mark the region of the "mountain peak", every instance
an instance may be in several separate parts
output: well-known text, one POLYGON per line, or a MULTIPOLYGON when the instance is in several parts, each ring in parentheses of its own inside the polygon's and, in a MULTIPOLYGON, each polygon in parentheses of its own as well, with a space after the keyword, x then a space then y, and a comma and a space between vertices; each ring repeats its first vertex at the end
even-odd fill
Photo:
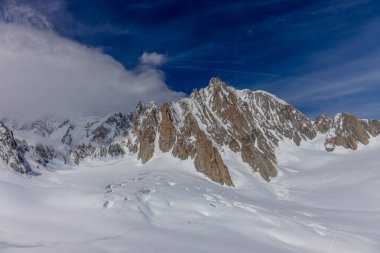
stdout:
POLYGON ((212 77, 209 82, 208 86, 211 87, 216 87, 221 85, 225 85, 225 83, 217 77, 212 77))
POLYGON ((229 86, 224 82, 218 78, 216 77, 212 77, 209 82, 209 83, 205 89, 211 92, 211 90, 214 94, 222 92, 226 92, 227 90, 234 89, 230 86, 229 86))
POLYGON ((281 141, 290 140, 296 145, 315 139, 318 133, 326 135, 324 146, 327 151, 333 151, 336 146, 355 150, 358 143, 368 144, 370 137, 380 135, 380 121, 372 120, 365 121, 348 114, 338 114, 333 120, 326 116, 321 116, 312 121, 291 105, 266 91, 237 90, 214 76, 205 88, 194 90, 189 97, 157 106, 152 103, 144 104, 140 102, 130 116, 118 113, 95 119, 83 119, 79 121, 55 121, 41 120, 27 128, 15 129, 16 136, 14 139, 11 130, 0 124, 0 143, 8 147, 0 156, 5 161, 17 171, 29 171, 28 162, 23 157, 30 159, 30 165, 46 164, 52 159, 79 164, 84 158, 109 157, 121 157, 125 155, 134 155, 143 163, 149 162, 154 155, 169 153, 175 158, 182 160, 192 159, 196 170, 216 182, 231 186, 235 185, 224 162, 226 149, 237 154, 255 172, 268 181, 277 175, 276 165, 277 161, 276 151, 281 141), (24 142, 17 140, 17 134, 24 136, 36 135, 24 142))

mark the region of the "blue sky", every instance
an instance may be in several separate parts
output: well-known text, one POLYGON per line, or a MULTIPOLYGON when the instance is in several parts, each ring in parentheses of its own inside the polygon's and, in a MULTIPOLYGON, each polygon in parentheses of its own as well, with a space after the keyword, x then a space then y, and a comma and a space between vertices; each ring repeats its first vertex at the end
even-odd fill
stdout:
POLYGON ((192 89, 205 86, 211 76, 216 76, 238 88, 261 89, 271 92, 293 104, 310 117, 325 113, 332 115, 342 111, 356 114, 360 117, 380 118, 380 44, 380 2, 376 0, 306 1, 286 0, 230 1, 185 1, 157 0, 153 1, 65 0, 50 1, 32 0, 17 2, 33 7, 48 19, 53 28, 59 35, 89 46, 101 49, 105 54, 109 54, 128 69, 137 67, 141 62, 141 55, 145 52, 154 52, 165 57, 158 65, 163 74, 166 85, 174 91, 189 93, 192 89))

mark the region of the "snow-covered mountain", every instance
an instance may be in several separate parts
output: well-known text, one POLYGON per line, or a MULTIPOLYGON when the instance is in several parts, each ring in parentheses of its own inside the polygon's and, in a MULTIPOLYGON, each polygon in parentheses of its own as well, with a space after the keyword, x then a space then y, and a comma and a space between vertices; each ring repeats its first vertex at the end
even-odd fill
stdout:
POLYGON ((128 115, 116 113, 103 118, 84 118, 79 120, 51 119, 38 120, 28 124, 19 125, 15 122, 5 122, 1 125, 2 159, 12 168, 21 173, 29 173, 33 167, 48 166, 51 160, 79 165, 83 159, 110 157, 136 156, 143 164, 148 163, 155 153, 170 153, 174 159, 186 160, 191 159, 194 164, 194 168, 216 182, 230 186, 234 184, 220 151, 228 150, 238 154, 248 165, 264 179, 268 181, 277 175, 275 166, 277 162, 276 149, 283 140, 290 140, 299 146, 301 142, 309 142, 319 135, 323 136, 325 150, 331 152, 337 147, 356 150, 359 144, 367 145, 372 138, 380 134, 380 120, 361 120, 352 115, 345 113, 338 114, 332 119, 325 115, 318 116, 314 122, 291 105, 275 96, 264 91, 237 90, 216 78, 212 78, 207 87, 192 92, 190 96, 175 102, 168 102, 159 107, 152 103, 145 105, 140 103, 133 112, 128 115))
POLYGON ((12 131, 7 128, 4 124, 0 122, 0 157, 9 167, 17 172, 22 173, 30 173, 31 169, 29 165, 24 156, 24 152, 23 148, 19 146, 17 142, 14 138, 12 131))
POLYGON ((159 107, 153 104, 139 104, 131 114, 116 113, 103 118, 91 117, 77 119, 47 118, 25 123, 4 119, 0 125, 0 252, 147 252, 211 252, 328 253, 352 252, 377 253, 380 249, 380 158, 380 122, 376 120, 361 120, 352 115, 341 113, 332 118, 322 114, 312 121, 288 103, 264 91, 236 90, 214 77, 206 88, 193 91, 190 96, 175 102, 168 102, 159 107))

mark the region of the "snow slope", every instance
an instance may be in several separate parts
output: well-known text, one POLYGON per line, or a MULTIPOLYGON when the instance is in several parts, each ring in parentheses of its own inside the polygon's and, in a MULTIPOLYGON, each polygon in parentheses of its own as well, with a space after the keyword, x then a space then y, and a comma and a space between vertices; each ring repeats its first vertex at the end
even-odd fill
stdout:
POLYGON ((322 137, 297 146, 290 142, 283 142, 277 151, 279 176, 268 183, 253 173, 240 157, 227 149, 221 150, 236 188, 229 188, 212 182, 201 174, 194 171, 192 161, 180 161, 167 154, 156 154, 146 165, 139 164, 134 156, 120 160, 88 160, 76 167, 55 166, 55 170, 40 170, 41 176, 31 177, 18 175, 6 169, 0 169, 0 252, 197 252, 338 252, 380 252, 380 138, 375 138, 370 145, 362 146, 357 151, 339 150, 329 153, 324 150, 322 137))

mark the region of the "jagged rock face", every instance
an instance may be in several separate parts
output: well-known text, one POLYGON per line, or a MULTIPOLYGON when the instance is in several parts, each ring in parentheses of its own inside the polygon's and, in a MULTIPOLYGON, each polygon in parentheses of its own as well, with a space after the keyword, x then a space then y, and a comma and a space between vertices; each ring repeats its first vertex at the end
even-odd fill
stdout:
POLYGON ((125 152, 123 148, 122 148, 120 144, 116 143, 114 144, 110 144, 110 146, 108 148, 107 154, 108 154, 113 157, 121 156, 125 154, 125 152))
POLYGON ((57 157, 57 154, 53 148, 48 146, 45 146, 41 144, 37 144, 34 148, 33 146, 35 152, 38 156, 40 159, 36 162, 38 162, 46 166, 47 162, 48 164, 50 160, 52 160, 57 157))
POLYGON ((67 145, 71 146, 73 139, 71 133, 74 128, 71 124, 70 124, 61 140, 61 143, 67 145))
POLYGON ((247 115, 251 118, 250 122, 253 122, 253 126, 260 130, 268 140, 272 142, 276 147, 278 141, 284 138, 292 139, 298 146, 301 140, 313 139, 316 135, 316 132, 311 121, 300 112, 292 106, 283 101, 278 99, 267 93, 262 91, 254 92, 247 90, 241 91, 242 99, 246 101, 248 106, 245 110, 247 115))
POLYGON ((239 106, 238 99, 235 92, 228 88, 226 84, 217 79, 213 78, 210 82, 209 86, 211 95, 209 98, 212 100, 210 101, 212 114, 217 115, 221 119, 224 124, 230 124, 232 132, 239 138, 241 134, 249 131, 249 124, 244 116, 242 111, 238 109, 239 106))
POLYGON ((98 125, 95 129, 91 130, 90 131, 89 136, 91 136, 91 141, 95 141, 99 143, 107 145, 108 144, 112 143, 115 138, 120 136, 124 137, 127 136, 130 125, 129 119, 124 115, 121 113, 116 113, 116 114, 109 116, 105 121, 98 125))
POLYGON ((185 118, 184 123, 177 135, 177 140, 173 148, 172 154, 182 160, 188 159, 189 157, 193 159, 195 157, 196 153, 196 135, 194 131, 194 130, 199 128, 191 114, 188 114, 185 118))
POLYGON ((225 184, 229 186, 233 186, 233 184, 227 168, 224 163, 217 148, 213 147, 211 141, 207 139, 204 134, 204 137, 199 137, 199 140, 197 140, 196 151, 196 155, 194 163, 196 169, 204 174, 212 180, 221 184, 225 184))
POLYGON ((175 128, 173 124, 173 119, 170 110, 170 103, 166 103, 160 108, 161 118, 160 132, 159 145, 160 149, 164 152, 167 152, 171 150, 176 140, 176 133, 175 128))
POLYGON ((215 148, 204 132, 200 129, 193 115, 189 113, 186 116, 182 129, 179 133, 178 140, 173 151, 173 155, 183 160, 189 157, 194 158, 195 156, 194 163, 196 170, 204 174, 212 180, 221 184, 225 184, 229 186, 233 186, 228 170, 223 161, 217 148, 215 148))
POLYGON ((43 120, 38 120, 29 124, 25 124, 18 130, 31 132, 38 136, 43 137, 45 143, 50 140, 57 145, 57 142, 62 143, 64 152, 58 151, 46 144, 39 144, 35 146, 31 146, 30 153, 34 161, 45 166, 49 160, 58 159, 64 162, 71 161, 77 164, 86 157, 93 157, 120 156, 125 154, 123 142, 124 138, 128 135, 128 131, 130 127, 130 122, 129 117, 121 113, 116 113, 104 118, 95 119, 91 119, 85 123, 80 123, 65 119, 55 118, 43 120))
POLYGON ((0 122, 0 158, 11 168, 17 172, 24 174, 25 173, 30 173, 31 169, 23 154, 23 150, 18 149, 18 145, 15 139, 14 139, 12 131, 7 128, 4 124, 0 122))
POLYGON ((74 161, 75 164, 79 165, 80 161, 87 157, 94 155, 96 148, 90 144, 87 145, 83 144, 76 147, 76 148, 70 151, 71 152, 70 157, 72 161, 74 161))
POLYGON ((114 157, 121 156, 125 154, 125 152, 121 145, 117 143, 114 143, 107 146, 102 146, 96 147, 92 145, 90 143, 88 144, 82 144, 77 146, 71 150, 70 151, 70 160, 72 160, 75 164, 79 165, 82 160, 89 157, 95 158, 100 157, 114 157))
POLYGON ((244 162, 248 163, 253 170, 259 172, 263 179, 267 180, 265 181, 270 181, 270 178, 273 177, 277 176, 277 172, 273 164, 266 156, 266 155, 252 145, 252 141, 254 141, 248 136, 247 136, 243 139, 242 146, 242 150, 241 155, 244 162))
POLYGON ((333 123, 333 120, 326 115, 325 114, 323 115, 317 116, 314 122, 314 124, 317 129, 320 133, 324 133, 328 132, 331 128, 333 123))
POLYGON ((370 137, 365 127, 360 120, 359 120, 353 115, 345 113, 340 113, 342 114, 337 114, 334 118, 332 126, 325 141, 325 147, 327 151, 333 151, 336 146, 341 146, 347 149, 351 149, 356 150, 358 143, 363 143, 361 144, 368 145, 370 137))
POLYGON ((380 121, 378 120, 361 120, 361 122, 364 126, 365 128, 368 132, 370 134, 374 137, 380 134, 380 121))
POLYGON ((142 159, 141 160, 143 164, 150 160, 152 158, 155 148, 155 141, 159 123, 157 107, 154 105, 150 105, 146 110, 146 115, 142 122, 142 128, 138 135, 140 144, 139 146, 138 159, 142 159))

